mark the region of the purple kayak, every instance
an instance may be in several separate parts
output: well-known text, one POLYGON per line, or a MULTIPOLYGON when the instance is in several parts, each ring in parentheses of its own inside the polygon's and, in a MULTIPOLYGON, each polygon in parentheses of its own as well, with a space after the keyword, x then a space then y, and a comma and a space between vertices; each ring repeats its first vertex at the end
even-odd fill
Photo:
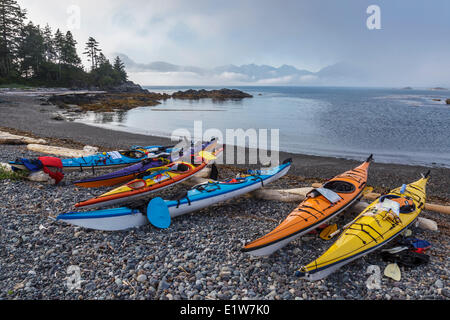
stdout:
MULTIPOLYGON (((96 177, 81 180, 73 183, 76 185, 85 188, 108 187, 122 184, 137 178, 141 174, 151 169, 163 167, 175 161, 177 161, 183 156, 181 151, 177 156, 174 157, 169 154, 155 158, 148 158, 138 163, 115 172, 96 177)), ((208 151, 216 148, 217 144, 217 139, 212 139, 211 141, 191 148, 191 155, 199 152, 203 150, 208 151)))

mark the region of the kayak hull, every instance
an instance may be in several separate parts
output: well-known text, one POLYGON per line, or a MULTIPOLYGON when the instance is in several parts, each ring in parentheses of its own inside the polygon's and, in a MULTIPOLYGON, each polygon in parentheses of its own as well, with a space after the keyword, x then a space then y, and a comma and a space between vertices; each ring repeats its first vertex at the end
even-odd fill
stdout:
POLYGON ((291 236, 287 238, 277 242, 275 242, 267 246, 264 246, 258 249, 253 249, 247 252, 244 248, 242 251, 248 253, 253 256, 266 256, 270 255, 288 245, 289 243, 314 230, 320 225, 326 223, 344 211, 349 208, 362 198, 362 192, 359 197, 356 198, 345 207, 331 215, 327 219, 319 221, 318 225, 314 225, 306 229, 304 229, 298 233, 291 236))
POLYGON ((82 208, 89 209, 110 206, 119 204, 123 203, 127 203, 148 198, 151 194, 156 192, 161 191, 176 185, 185 181, 203 172, 206 168, 206 166, 202 166, 202 168, 195 173, 178 180, 165 185, 157 186, 159 187, 151 189, 136 194, 124 195, 120 197, 109 199, 102 200, 101 198, 92 199, 82 203, 77 204, 76 207, 80 207, 82 208))
MULTIPOLYGON (((95 174, 95 170, 103 170, 123 168, 142 161, 146 158, 146 152, 155 148, 160 150, 159 152, 171 150, 171 147, 165 147, 153 146, 146 149, 139 149, 128 151, 117 151, 101 153, 89 156, 77 158, 61 159, 64 172, 85 171, 92 170, 95 174), (136 157, 132 157, 125 155, 134 153, 136 157)), ((28 168, 20 161, 13 161, 9 163, 14 169, 28 171, 28 168)))
POLYGON ((163 161, 148 164, 142 163, 135 164, 131 166, 116 172, 102 176, 83 180, 74 182, 74 184, 80 187, 87 188, 110 187, 125 183, 134 179, 141 173, 153 168, 160 167, 169 163, 168 159, 165 164, 163 161))
POLYGON ((76 226, 91 229, 105 231, 118 231, 141 227, 149 223, 146 216, 140 212, 141 211, 125 208, 119 208, 117 209, 113 209, 84 213, 70 213, 61 215, 57 217, 57 220, 76 226))
POLYGON ((343 266, 382 247, 397 237, 405 230, 413 224, 425 205, 426 195, 426 185, 428 176, 402 188, 395 189, 386 195, 384 195, 371 204, 349 224, 345 227, 340 236, 332 246, 316 260, 296 271, 296 275, 310 281, 320 280, 334 272, 343 266))
POLYGON ((387 244, 399 236, 403 231, 403 230, 396 235, 385 241, 378 246, 372 248, 362 253, 357 254, 345 260, 332 265, 326 268, 311 273, 297 271, 295 275, 309 281, 318 281, 324 279, 344 266, 362 257, 367 255, 383 246, 387 244))
POLYGON ((309 193, 305 200, 278 226, 273 231, 258 239, 245 245, 242 251, 254 256, 264 256, 269 255, 282 248, 290 242, 307 233, 315 229, 344 211, 356 202, 362 195, 367 182, 368 172, 372 156, 365 163, 330 180, 321 188, 315 189, 309 193))
MULTIPOLYGON (((178 205, 177 201, 166 201, 171 217, 173 218, 193 212, 197 211, 215 204, 227 201, 258 189, 286 175, 292 165, 290 163, 280 167, 275 174, 251 182, 242 186, 237 185, 236 188, 227 191, 219 192, 215 195, 201 195, 197 199, 193 199, 189 201, 185 200, 180 204, 178 205)), ((221 187, 224 188, 225 184, 221 187)))

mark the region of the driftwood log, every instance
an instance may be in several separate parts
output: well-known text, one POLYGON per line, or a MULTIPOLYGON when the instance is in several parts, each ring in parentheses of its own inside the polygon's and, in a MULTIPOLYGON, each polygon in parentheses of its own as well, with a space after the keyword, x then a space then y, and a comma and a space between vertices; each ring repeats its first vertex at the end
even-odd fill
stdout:
POLYGON ((27 148, 28 150, 45 154, 49 154, 61 157, 73 158, 84 157, 94 155, 98 152, 97 148, 87 146, 82 150, 72 149, 45 145, 39 144, 28 144, 27 148))
POLYGON ((38 143, 43 144, 47 143, 46 140, 42 139, 36 139, 24 136, 22 136, 11 134, 7 132, 0 131, 0 144, 13 145, 22 145, 32 143, 38 143))

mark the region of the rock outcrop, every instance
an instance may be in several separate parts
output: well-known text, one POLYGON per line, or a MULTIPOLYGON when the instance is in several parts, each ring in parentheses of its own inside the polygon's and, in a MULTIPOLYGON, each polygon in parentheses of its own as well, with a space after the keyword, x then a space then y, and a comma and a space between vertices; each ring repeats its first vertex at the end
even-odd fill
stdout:
POLYGON ((190 90, 177 92, 172 95, 172 98, 177 99, 197 100, 200 99, 209 98, 215 100, 237 100, 247 98, 252 98, 253 96, 249 94, 236 89, 229 89, 213 90, 209 91, 205 90, 194 90, 190 90))
POLYGON ((125 83, 118 86, 105 88, 107 92, 114 93, 150 93, 148 90, 144 89, 139 85, 131 81, 129 81, 125 83))
POLYGON ((207 98, 220 101, 229 100, 240 100, 246 98, 252 98, 253 96, 244 92, 234 89, 208 90, 190 90, 177 92, 172 95, 150 92, 131 82, 120 87, 115 87, 116 92, 111 91, 100 93, 93 93, 87 92, 59 94, 51 96, 47 101, 63 109, 74 111, 79 111, 112 112, 118 110, 126 111, 138 107, 154 106, 159 105, 161 100, 166 100, 170 98, 176 99, 195 100, 203 99, 207 98))

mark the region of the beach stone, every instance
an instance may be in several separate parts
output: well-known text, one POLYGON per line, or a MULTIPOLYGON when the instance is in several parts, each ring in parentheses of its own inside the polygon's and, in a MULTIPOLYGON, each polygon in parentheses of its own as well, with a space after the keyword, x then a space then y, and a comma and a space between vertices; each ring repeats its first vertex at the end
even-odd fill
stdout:
POLYGON ((419 217, 417 220, 416 225, 417 227, 425 230, 438 231, 438 226, 436 222, 430 219, 419 217))
POLYGON ((444 286, 443 282, 441 282, 443 281, 439 279, 433 284, 438 288, 443 288, 444 286))
POLYGON ((166 280, 164 277, 163 280, 160 281, 158 287, 158 291, 164 290, 168 290, 166 289, 170 288, 170 284, 166 282, 166 280))
POLYGON ((144 274, 139 275, 136 279, 137 281, 142 283, 147 281, 147 276, 144 274))

